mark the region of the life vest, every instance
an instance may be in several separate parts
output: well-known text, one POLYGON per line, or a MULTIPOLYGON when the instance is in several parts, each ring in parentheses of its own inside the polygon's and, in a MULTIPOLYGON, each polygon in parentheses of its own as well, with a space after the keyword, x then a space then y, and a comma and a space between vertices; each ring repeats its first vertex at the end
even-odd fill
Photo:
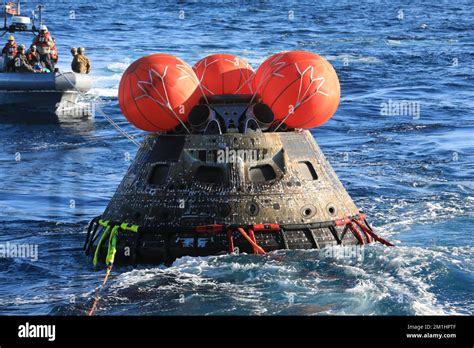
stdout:
POLYGON ((7 14, 14 16, 18 15, 18 12, 15 3, 11 2, 8 2, 6 5, 6 10, 7 14))
POLYGON ((4 51, 5 52, 8 59, 14 59, 17 54, 17 46, 15 41, 12 45, 8 42, 5 46, 4 51))
POLYGON ((32 63, 36 63, 40 61, 39 57, 37 53, 35 54, 31 52, 30 51, 27 55, 27 59, 30 64, 32 63))
POLYGON ((51 48, 54 43, 52 39, 51 34, 47 31, 44 35, 40 34, 36 37, 33 43, 33 44, 37 46, 38 51, 41 55, 46 54, 50 54, 51 52, 51 48))
POLYGON ((48 32, 47 31, 44 35, 40 34, 39 33, 35 39, 34 44, 37 46, 43 46, 41 47, 49 46, 49 42, 52 41, 51 34, 48 32))
POLYGON ((53 43, 51 47, 50 56, 53 61, 56 61, 58 58, 58 53, 56 45, 53 40, 53 43))

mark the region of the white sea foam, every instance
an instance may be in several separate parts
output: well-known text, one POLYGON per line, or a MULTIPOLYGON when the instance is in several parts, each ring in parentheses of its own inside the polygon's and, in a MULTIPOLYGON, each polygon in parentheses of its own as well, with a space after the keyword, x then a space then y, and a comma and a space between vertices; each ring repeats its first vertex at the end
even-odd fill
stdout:
POLYGON ((130 64, 130 62, 128 61, 126 62, 115 62, 107 65, 107 69, 113 72, 124 72, 130 64))
POLYGON ((343 54, 339 55, 328 55, 324 56, 327 60, 332 61, 340 61, 345 62, 350 65, 352 63, 374 64, 380 63, 381 62, 379 58, 371 56, 359 56, 348 54, 343 54))
MULTIPOLYGON (((186 301, 231 301, 228 306, 222 306, 206 314, 232 313, 236 310, 257 315, 283 313, 373 315, 388 314, 439 315, 465 314, 471 312, 469 308, 460 310, 459 304, 439 300, 433 286, 446 267, 464 268, 467 272, 473 272, 472 266, 456 261, 472 259, 473 247, 438 247, 430 249, 415 247, 385 248, 381 246, 366 246, 365 250, 366 256, 364 261, 354 261, 350 263, 344 259, 326 259, 317 251, 280 252, 264 256, 244 255, 237 256, 183 257, 175 261, 171 267, 159 267, 147 269, 137 269, 122 274, 113 280, 112 293, 121 297, 120 290, 133 287, 146 291, 158 291, 162 293, 186 293, 186 301), (311 262, 310 271, 301 266, 311 262), (348 285, 341 289, 341 281, 348 285), (295 303, 288 302, 293 295, 295 303), (343 299, 337 301, 333 297, 343 299)), ((170 304, 169 312, 174 310, 176 304, 170 304)))
POLYGON ((118 95, 118 88, 92 88, 87 94, 92 96, 105 97, 117 97, 118 95))
POLYGON ((112 75, 106 75, 94 76, 94 85, 96 85, 102 82, 116 81, 120 81, 122 74, 114 74, 112 75))

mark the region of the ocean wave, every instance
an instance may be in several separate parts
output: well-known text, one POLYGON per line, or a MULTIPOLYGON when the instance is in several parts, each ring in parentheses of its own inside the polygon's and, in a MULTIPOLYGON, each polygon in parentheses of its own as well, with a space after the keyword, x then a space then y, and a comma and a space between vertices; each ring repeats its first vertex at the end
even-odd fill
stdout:
POLYGON ((120 80, 122 76, 121 74, 115 74, 111 75, 104 75, 94 76, 94 86, 103 82, 116 81, 120 81, 120 80))
POLYGON ((125 71, 128 67, 130 64, 130 60, 125 61, 127 62, 116 62, 108 64, 107 65, 107 69, 112 72, 117 72, 121 73, 125 71))
POLYGON ((118 88, 92 88, 87 94, 92 96, 101 97, 109 97, 113 98, 114 97, 118 97, 118 88))
POLYGON ((379 246, 370 246, 364 248, 364 260, 328 259, 322 251, 280 251, 265 256, 243 255, 238 256, 184 257, 179 259, 170 267, 161 267, 137 269, 117 275, 111 286, 109 304, 103 305, 108 314, 120 311, 120 303, 147 303, 145 313, 158 315, 185 312, 191 314, 243 314, 264 315, 298 313, 305 315, 323 314, 378 315, 392 314, 435 315, 469 314, 473 309, 468 307, 461 308, 453 301, 446 301, 437 292, 437 279, 443 277, 446 272, 461 267, 451 256, 454 252, 455 260, 472 256, 472 247, 441 248, 431 249, 415 247, 386 248, 379 246), (227 306, 216 308, 209 304, 215 301, 226 302, 227 306), (170 299, 164 304, 163 298, 170 299))
POLYGON ((347 64, 355 63, 372 64, 377 64, 382 62, 379 58, 372 56, 360 56, 348 54, 343 54, 339 55, 326 55, 323 57, 330 61, 334 61, 347 62, 347 64))

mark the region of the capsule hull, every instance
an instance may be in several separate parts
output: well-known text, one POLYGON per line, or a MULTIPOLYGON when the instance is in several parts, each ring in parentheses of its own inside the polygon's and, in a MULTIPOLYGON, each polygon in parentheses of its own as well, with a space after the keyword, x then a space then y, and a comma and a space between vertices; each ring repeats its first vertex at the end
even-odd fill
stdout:
POLYGON ((322 248, 339 244, 348 245, 364 244, 372 241, 364 229, 371 229, 346 191, 309 131, 230 133, 214 135, 180 134, 150 135, 143 143, 129 169, 100 219, 103 226, 98 225, 98 218, 90 228, 96 233, 95 243, 89 243, 89 253, 96 249, 99 259, 104 259, 109 247, 108 236, 104 237, 104 242, 97 248, 97 242, 108 226, 126 226, 117 230, 115 263, 169 263, 181 256, 202 256, 233 252, 260 253, 283 249, 301 249, 322 248), (138 232, 130 231, 129 226, 137 226, 138 232))

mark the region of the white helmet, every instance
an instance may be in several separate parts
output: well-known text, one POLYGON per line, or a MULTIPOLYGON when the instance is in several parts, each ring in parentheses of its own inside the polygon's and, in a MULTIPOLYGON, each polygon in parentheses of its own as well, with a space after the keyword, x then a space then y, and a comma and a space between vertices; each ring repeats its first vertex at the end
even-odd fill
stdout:
POLYGON ((48 32, 48 29, 46 25, 41 25, 40 27, 40 31, 43 31, 48 32))

